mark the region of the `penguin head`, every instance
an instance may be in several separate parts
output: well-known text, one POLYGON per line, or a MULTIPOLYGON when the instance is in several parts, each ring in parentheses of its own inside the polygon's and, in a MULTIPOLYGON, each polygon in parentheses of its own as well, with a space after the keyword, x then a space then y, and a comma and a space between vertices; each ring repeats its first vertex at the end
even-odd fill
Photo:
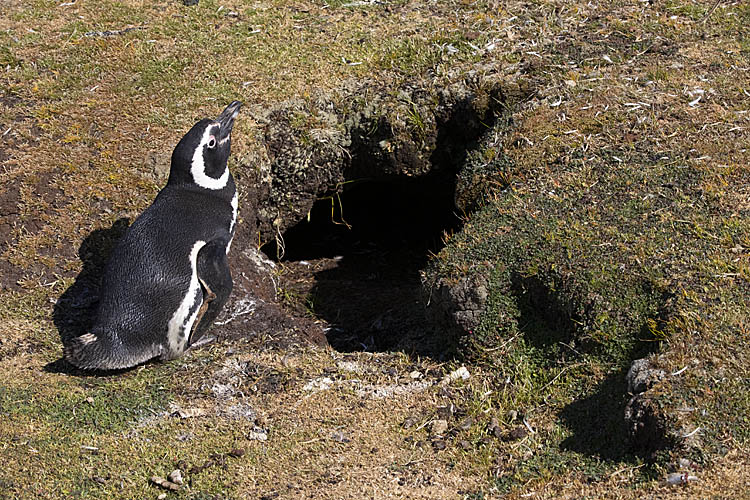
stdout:
POLYGON ((180 141, 172 154, 170 174, 168 183, 186 183, 193 184, 209 190, 221 190, 227 185, 229 174, 227 162, 230 153, 231 133, 235 119, 241 106, 241 102, 234 100, 215 120, 209 119, 203 119, 196 123, 180 141))

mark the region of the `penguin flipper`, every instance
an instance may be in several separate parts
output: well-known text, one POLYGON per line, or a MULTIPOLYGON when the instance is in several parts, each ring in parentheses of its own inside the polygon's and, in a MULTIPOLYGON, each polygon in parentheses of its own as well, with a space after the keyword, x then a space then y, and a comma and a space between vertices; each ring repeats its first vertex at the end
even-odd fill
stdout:
POLYGON ((188 347, 198 344, 201 338, 216 318, 228 299, 233 287, 233 283, 226 254, 227 240, 222 238, 207 243, 199 252, 197 258, 197 274, 204 296, 203 304, 199 310, 188 343, 188 347))

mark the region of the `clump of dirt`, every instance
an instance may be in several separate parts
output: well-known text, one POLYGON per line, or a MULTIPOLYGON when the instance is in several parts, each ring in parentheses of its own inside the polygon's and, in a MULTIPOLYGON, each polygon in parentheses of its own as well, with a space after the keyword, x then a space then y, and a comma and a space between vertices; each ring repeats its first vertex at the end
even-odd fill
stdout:
POLYGON ((679 442, 678 436, 671 436, 670 432, 675 428, 675 423, 671 417, 665 414, 658 404, 658 396, 649 390, 667 377, 663 369, 656 368, 648 358, 641 358, 633 362, 626 377, 628 388, 628 393, 632 395, 625 408, 625 421, 628 428, 628 432, 637 451, 650 453, 674 446, 679 442))
POLYGON ((265 342, 266 347, 281 348, 308 342, 318 345, 325 345, 326 341, 322 328, 310 318, 289 313, 277 302, 278 282, 276 266, 259 251, 250 247, 234 255, 230 260, 230 265, 233 269, 234 289, 226 306, 215 322, 214 331, 224 337, 249 339, 258 338, 271 338, 271 342, 265 342))

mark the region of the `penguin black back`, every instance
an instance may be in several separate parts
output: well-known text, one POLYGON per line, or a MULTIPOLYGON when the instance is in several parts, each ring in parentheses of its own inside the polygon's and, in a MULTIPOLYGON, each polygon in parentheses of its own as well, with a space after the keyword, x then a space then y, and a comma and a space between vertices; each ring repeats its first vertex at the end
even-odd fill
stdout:
POLYGON ((105 370, 131 367, 155 357, 170 359, 178 357, 198 342, 226 303, 232 288, 232 281, 227 259, 236 226, 238 201, 235 184, 227 165, 231 144, 231 132, 241 104, 235 100, 215 120, 205 119, 198 121, 179 142, 172 155, 169 179, 152 204, 139 216, 117 244, 104 271, 96 320, 90 331, 73 339, 65 348, 65 358, 78 368, 105 370))

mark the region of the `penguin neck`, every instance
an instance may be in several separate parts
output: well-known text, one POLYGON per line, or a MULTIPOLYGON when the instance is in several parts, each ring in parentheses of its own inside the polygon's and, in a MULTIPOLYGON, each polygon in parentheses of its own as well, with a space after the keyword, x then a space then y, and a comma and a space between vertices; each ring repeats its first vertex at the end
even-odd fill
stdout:
POLYGON ((196 182, 188 169, 175 169, 173 165, 165 188, 170 187, 181 190, 187 190, 203 194, 230 202, 236 193, 236 187, 233 177, 227 168, 219 179, 208 178, 217 181, 212 184, 213 188, 206 187, 205 183, 196 182), (218 181, 221 181, 222 187, 218 188, 218 181))

